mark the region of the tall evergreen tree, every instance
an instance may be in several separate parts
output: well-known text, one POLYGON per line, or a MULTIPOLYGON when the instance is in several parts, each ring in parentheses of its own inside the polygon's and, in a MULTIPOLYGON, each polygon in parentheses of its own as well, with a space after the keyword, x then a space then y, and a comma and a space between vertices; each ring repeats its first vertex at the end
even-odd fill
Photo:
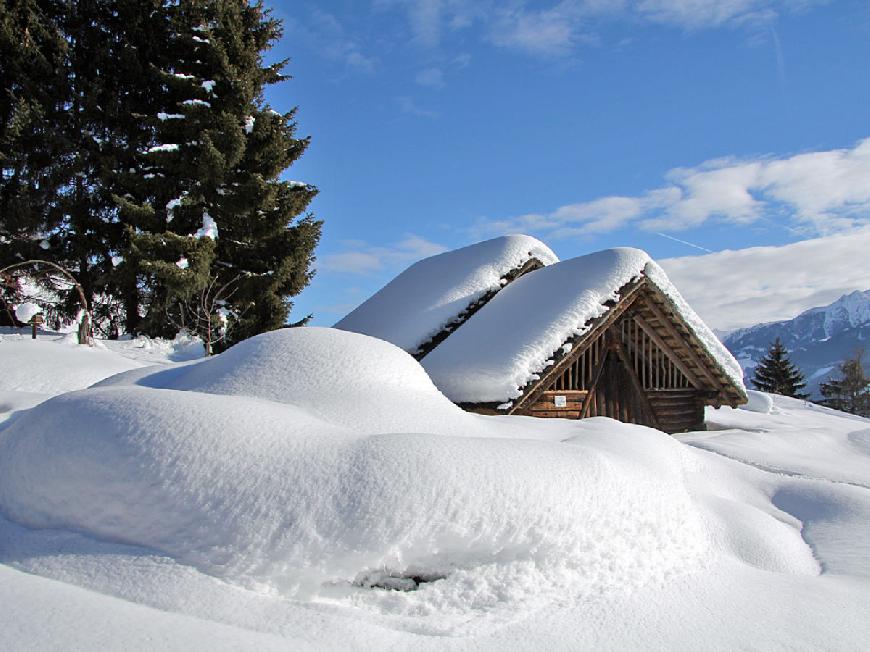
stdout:
POLYGON ((169 336, 185 326, 185 307, 203 288, 222 288, 219 321, 231 329, 220 338, 225 344, 286 323, 291 298, 307 284, 321 224, 304 211, 317 190, 313 186, 280 180, 281 173, 304 152, 309 140, 295 138, 294 113, 277 114, 264 102, 263 89, 286 78, 281 72, 286 62, 266 64, 263 55, 281 35, 281 25, 258 3, 239 0, 22 0, 0 4, 0 47, 5 55, 0 65, 5 94, 0 109, 0 157, 4 157, 1 208, 20 207, 15 219, 4 220, 0 257, 39 255, 72 270, 90 299, 104 294, 123 302, 127 331, 169 336), (33 52, 18 52, 15 44, 21 33, 32 34, 33 52))
POLYGON ((820 384, 820 391, 824 398, 821 403, 832 408, 863 416, 870 416, 870 379, 865 372, 863 362, 864 349, 859 349, 852 357, 845 360, 839 365, 839 377, 831 379, 820 384))
POLYGON ((59 2, 28 0, 11 0, 0 4, 0 217, 0 267, 42 256, 45 238, 57 225, 60 216, 55 208, 57 195, 65 183, 64 162, 70 148, 59 136, 54 127, 63 111, 67 95, 66 80, 62 72, 68 46, 59 26, 63 8, 59 2))
MULTIPOLYGON (((32 259, 53 259, 51 236, 59 227, 63 218, 61 199, 68 184, 72 146, 57 128, 64 118, 69 98, 65 68, 69 50, 63 30, 64 4, 61 0, 11 0, 0 3, 0 268, 32 259)), ((22 299, 20 280, 12 274, 4 274, 0 279, 0 323, 14 323, 9 307, 22 299)), ((36 284, 63 294, 70 286, 56 288, 50 276, 37 275, 30 279, 36 284)), ((52 322, 65 316, 69 311, 49 310, 52 322)))
POLYGON ((806 386, 803 375, 788 358, 788 353, 780 339, 776 338, 756 368, 752 382, 755 387, 762 391, 798 398, 806 399, 809 395, 798 392, 806 386))
POLYGON ((134 270, 141 287, 150 288, 140 297, 147 312, 143 328, 152 334, 169 335, 182 326, 191 328, 183 309, 207 286, 228 288, 220 306, 230 332, 222 341, 225 345, 262 331, 283 326, 289 313, 287 298, 298 293, 309 282, 313 250, 319 238, 321 224, 303 212, 317 190, 308 185, 281 181, 278 176, 303 153, 309 141, 294 138, 293 112, 281 115, 269 109, 263 100, 263 87, 286 79, 281 73, 285 61, 266 66, 262 55, 280 35, 280 25, 260 5, 241 0, 204 0, 184 2, 169 8, 168 44, 162 55, 151 60, 160 83, 148 116, 153 128, 153 144, 139 153, 138 162, 119 181, 126 191, 115 196, 128 229, 129 245, 124 255, 126 268, 134 270))
MULTIPOLYGON (((106 0, 80 0, 73 2, 46 0, 23 0, 2 5, 0 47, 12 50, 7 58, 10 81, 3 84, 18 102, 10 122, 16 129, 4 129, 3 152, 9 152, 10 166, 5 163, 2 190, 3 230, 16 231, 7 240, 16 244, 8 253, 18 260, 40 258, 61 265, 75 275, 91 305, 96 294, 105 291, 112 271, 112 251, 118 248, 122 232, 107 181, 118 164, 119 156, 128 149, 129 125, 118 117, 130 114, 127 98, 136 87, 133 74, 125 78, 121 73, 126 54, 136 51, 136 44, 129 41, 134 14, 147 15, 160 1, 106 0), (30 117, 22 130, 20 116, 30 117)), ((77 293, 65 283, 53 288, 61 298, 60 315, 71 320, 81 308, 77 293)))

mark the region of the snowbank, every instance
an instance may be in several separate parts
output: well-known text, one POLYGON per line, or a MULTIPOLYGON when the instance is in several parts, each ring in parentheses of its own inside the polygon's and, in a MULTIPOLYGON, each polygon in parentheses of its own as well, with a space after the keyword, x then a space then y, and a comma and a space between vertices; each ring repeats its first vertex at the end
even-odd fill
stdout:
POLYGON ((434 382, 448 397, 457 402, 505 402, 519 397, 524 386, 538 374, 567 339, 586 331, 588 322, 604 314, 608 309, 604 303, 618 299, 618 289, 643 274, 665 294, 729 379, 742 388, 742 372, 737 362, 682 298, 656 263, 643 251, 629 247, 602 251, 560 262, 526 275, 509 285, 432 352, 421 361, 434 382))
POLYGON ((740 409, 763 414, 769 414, 773 409, 773 399, 771 395, 764 392, 749 390, 746 391, 748 402, 740 407, 740 409))
MULTIPOLYGON (((127 372, 94 388, 57 397, 19 416, 0 432, 0 511, 28 527, 73 529, 106 540, 146 546, 215 575, 243 583, 261 583, 287 594, 306 595, 327 585, 348 585, 385 573, 445 578, 406 598, 401 610, 438 608, 447 613, 490 609, 553 591, 581 596, 658 581, 698 564, 711 545, 684 480, 684 448, 659 431, 602 420, 558 425, 543 440, 534 440, 528 418, 486 418, 462 412, 439 394, 412 357, 386 342, 333 329, 285 329, 253 338, 214 358, 170 369, 127 372), (505 438, 514 429, 527 438, 505 438)), ((363 602, 378 608, 383 594, 369 592, 363 602)))
POLYGON ((53 398, 0 426, 0 605, 0 648, 135 649, 209 647, 217 637, 222 647, 334 649, 561 649, 567 641, 581 649, 689 649, 700 640, 715 649, 860 649, 870 634, 870 442, 868 421, 776 398, 774 414, 724 409, 710 414, 720 431, 670 437, 654 430, 598 418, 578 422, 464 414, 436 392, 415 361, 393 346, 361 335, 326 329, 288 329, 256 338, 212 359, 157 369, 134 369, 92 388, 53 398), (417 584, 417 591, 392 591, 378 586, 417 584), (352 403, 322 398, 326 392, 354 397, 352 403), (408 408, 399 422, 390 408, 399 402, 408 408))
POLYGON ((809 403, 803 400, 757 392, 771 402, 769 413, 724 407, 717 410, 708 409, 706 415, 709 432, 682 435, 680 439, 695 446, 719 453, 758 467, 774 471, 859 485, 870 488, 870 420, 809 403))
POLYGON ((32 341, 30 334, 6 333, 0 336, 0 360, 3 372, 0 376, 0 392, 26 392, 50 396, 86 387, 113 374, 143 366, 138 362, 121 356, 99 347, 80 346, 74 334, 66 336, 42 336, 32 341))
POLYGON ((388 341, 411 353, 442 330, 467 308, 486 294, 501 288, 508 273, 518 269, 532 258, 536 258, 545 265, 557 262, 558 258, 548 247, 536 239, 526 235, 510 235, 496 238, 426 258, 412 265, 335 325, 339 329, 368 334, 388 341))

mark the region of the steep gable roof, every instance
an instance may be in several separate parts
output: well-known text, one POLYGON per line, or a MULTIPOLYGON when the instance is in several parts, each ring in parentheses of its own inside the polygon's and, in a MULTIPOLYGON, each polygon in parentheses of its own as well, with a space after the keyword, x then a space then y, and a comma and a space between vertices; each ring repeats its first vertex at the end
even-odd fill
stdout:
POLYGON ((426 258, 413 264, 334 326, 340 329, 367 334, 390 342, 418 357, 425 355, 507 285, 530 270, 555 263, 559 260, 549 247, 533 237, 522 235, 510 235, 496 238, 426 258))
POLYGON ((629 289, 645 284, 650 287, 704 359, 733 390, 733 395, 741 400, 745 395, 740 367, 728 351, 679 294, 660 267, 644 252, 637 249, 622 248, 602 251, 558 263, 524 276, 501 292, 423 360, 422 364, 442 392, 456 403, 507 403, 520 397, 567 352, 564 347, 596 328, 619 303, 629 289))

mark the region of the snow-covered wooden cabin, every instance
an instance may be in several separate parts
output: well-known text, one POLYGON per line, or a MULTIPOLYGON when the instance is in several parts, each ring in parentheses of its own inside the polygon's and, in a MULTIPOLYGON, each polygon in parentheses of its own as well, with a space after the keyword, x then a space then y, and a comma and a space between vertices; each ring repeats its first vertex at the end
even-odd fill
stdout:
POLYGON ((512 414, 579 419, 598 415, 652 426, 668 432, 703 429, 705 405, 736 405, 747 401, 739 365, 668 280, 662 269, 642 250, 625 248, 607 250, 560 262, 539 241, 522 236, 510 236, 435 256, 414 265, 335 326, 384 338, 417 355, 435 384, 447 397, 467 410, 491 414, 512 414), (496 259, 487 283, 480 282, 481 256, 489 251, 510 251, 514 254, 496 259), (476 264, 455 265, 471 258, 476 264))
POLYGON ((523 277, 504 290, 421 361, 439 390, 466 409, 479 412, 570 418, 604 416, 674 432, 704 428, 704 405, 736 405, 747 401, 740 366, 674 288, 661 268, 642 250, 623 248, 602 251, 557 263, 523 277))
POLYGON ((426 355, 509 284, 527 273, 559 261, 551 249, 534 237, 510 234, 432 256, 416 262, 335 325, 339 329, 367 334, 393 343, 419 359, 426 355))

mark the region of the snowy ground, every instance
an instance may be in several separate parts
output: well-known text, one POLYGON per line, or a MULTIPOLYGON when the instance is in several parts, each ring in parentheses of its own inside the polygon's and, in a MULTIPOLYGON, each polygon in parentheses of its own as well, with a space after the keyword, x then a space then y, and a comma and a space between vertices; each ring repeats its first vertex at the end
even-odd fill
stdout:
POLYGON ((464 414, 440 395, 415 360, 390 344, 352 333, 308 327, 268 333, 203 362, 171 363, 199 353, 190 343, 118 342, 93 350, 48 337, 35 341, 4 332, 0 351, 0 649, 537 649, 862 649, 870 636, 870 422, 792 400, 753 395, 753 410, 709 410, 710 431, 676 437, 599 418, 576 422, 464 414), (93 388, 62 394, 121 372, 93 388))

